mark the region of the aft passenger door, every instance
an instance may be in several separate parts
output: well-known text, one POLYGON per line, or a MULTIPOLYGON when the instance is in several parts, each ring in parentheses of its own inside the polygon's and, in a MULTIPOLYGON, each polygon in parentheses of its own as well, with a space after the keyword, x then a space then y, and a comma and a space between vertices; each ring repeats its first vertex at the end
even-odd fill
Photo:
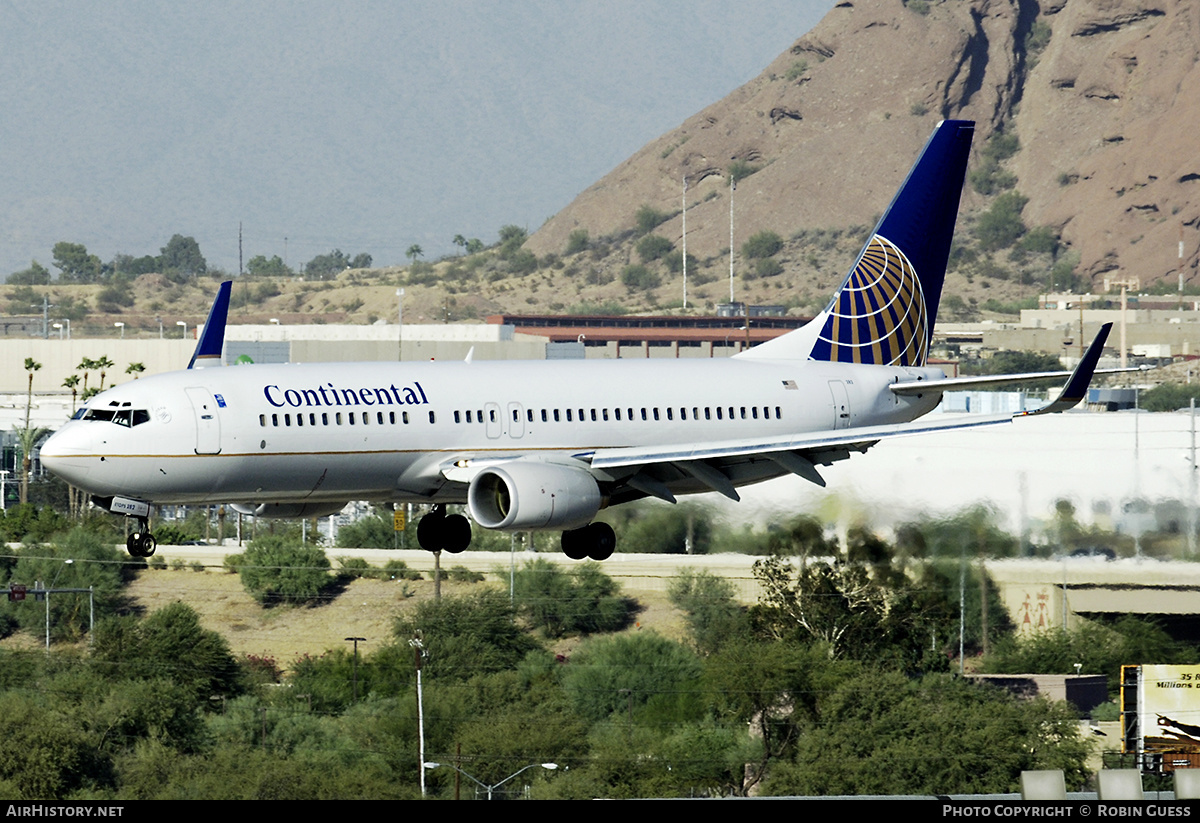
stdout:
POLYGON ((847 388, 845 382, 840 380, 827 381, 833 398, 833 430, 848 428, 851 420, 850 405, 847 388))

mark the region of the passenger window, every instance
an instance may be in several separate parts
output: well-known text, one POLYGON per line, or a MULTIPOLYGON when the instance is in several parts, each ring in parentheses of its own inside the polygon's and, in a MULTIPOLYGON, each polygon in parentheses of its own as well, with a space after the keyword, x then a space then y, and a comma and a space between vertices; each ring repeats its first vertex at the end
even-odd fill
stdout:
POLYGON ((402 425, 408 425, 410 421, 409 420, 409 416, 407 411, 402 412, 402 425))
POLYGON ((460 414, 461 413, 457 410, 455 411, 454 412, 454 422, 457 424, 461 423, 460 414))
POLYGON ((265 427, 266 425, 266 418, 265 414, 260 414, 260 426, 265 427))
POLYGON ((436 422, 435 412, 431 410, 428 414, 430 424, 435 424, 436 422))
POLYGON ((553 411, 553 417, 555 423, 560 422, 560 414, 558 408, 553 411))
POLYGON ((323 426, 328 426, 329 422, 328 413, 322 413, 321 417, 323 426))
POLYGON ((337 425, 342 425, 342 413, 338 412, 339 413, 335 413, 335 420, 337 425))

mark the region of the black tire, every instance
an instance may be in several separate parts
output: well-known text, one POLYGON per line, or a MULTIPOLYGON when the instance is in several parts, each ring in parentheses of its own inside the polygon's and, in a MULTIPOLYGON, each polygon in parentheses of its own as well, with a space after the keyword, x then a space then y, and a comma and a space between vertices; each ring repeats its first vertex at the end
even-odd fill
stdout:
POLYGON ((157 545, 156 539, 151 533, 146 533, 142 536, 141 547, 141 557, 146 558, 152 557, 155 553, 157 545))
POLYGON ((574 560, 584 560, 588 555, 589 542, 588 537, 588 527, 581 529, 564 531, 561 537, 561 549, 568 558, 574 560))
POLYGON ((428 551, 438 551, 442 549, 442 537, 444 530, 445 515, 440 513, 431 513, 421 518, 417 527, 417 539, 421 548, 428 551))
POLYGON ((601 561, 608 559, 615 551, 616 540, 615 533, 611 526, 605 523, 599 522, 591 524, 587 528, 589 549, 587 554, 592 560, 601 561))
POLYGON ((141 550, 141 537, 140 533, 133 533, 127 536, 126 545, 127 551, 130 556, 135 558, 142 557, 141 550))
POLYGON ((471 543, 472 535, 470 523, 466 517, 460 514, 445 516, 441 534, 442 548, 451 553, 458 553, 467 549, 471 543))

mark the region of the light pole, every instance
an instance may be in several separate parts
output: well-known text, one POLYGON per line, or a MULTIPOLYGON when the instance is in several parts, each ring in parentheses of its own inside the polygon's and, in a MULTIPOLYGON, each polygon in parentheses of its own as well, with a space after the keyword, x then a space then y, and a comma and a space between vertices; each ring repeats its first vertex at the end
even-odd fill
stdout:
POLYGON ((540 767, 549 771, 557 770, 558 764, 551 762, 530 764, 498 782, 490 785, 484 783, 455 765, 450 763, 426 762, 422 764, 425 769, 444 767, 450 768, 471 780, 486 791, 488 800, 492 800, 494 790, 526 771, 533 768, 540 767))
POLYGON ((186 331, 187 325, 185 321, 177 321, 176 325, 182 327, 182 335, 181 339, 186 339, 186 331))
POLYGON ((402 342, 403 332, 402 307, 403 297, 406 291, 402 288, 396 289, 396 295, 398 299, 398 361, 402 359, 402 342))
POLYGON ((114 323, 114 327, 119 328, 120 330, 120 339, 124 339, 125 325, 127 325, 123 322, 118 321, 114 323))
POLYGON ((60 341, 64 340, 63 339, 63 331, 64 327, 62 323, 54 323, 51 328, 58 330, 60 341))

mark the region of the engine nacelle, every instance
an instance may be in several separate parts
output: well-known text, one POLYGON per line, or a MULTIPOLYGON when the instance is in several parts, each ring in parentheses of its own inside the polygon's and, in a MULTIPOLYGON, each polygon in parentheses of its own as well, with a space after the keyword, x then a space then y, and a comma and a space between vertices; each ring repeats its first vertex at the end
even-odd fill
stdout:
POLYGON ((480 525, 488 529, 511 530, 567 530, 579 528, 591 522, 601 507, 602 499, 598 485, 588 470, 578 467, 533 461, 513 461, 483 469, 471 480, 468 490, 468 505, 471 516, 480 525))
POLYGON ((297 503, 247 504, 239 503, 231 504, 231 508, 240 514, 266 518, 283 519, 318 518, 337 514, 346 506, 346 502, 312 502, 310 503, 297 503))

